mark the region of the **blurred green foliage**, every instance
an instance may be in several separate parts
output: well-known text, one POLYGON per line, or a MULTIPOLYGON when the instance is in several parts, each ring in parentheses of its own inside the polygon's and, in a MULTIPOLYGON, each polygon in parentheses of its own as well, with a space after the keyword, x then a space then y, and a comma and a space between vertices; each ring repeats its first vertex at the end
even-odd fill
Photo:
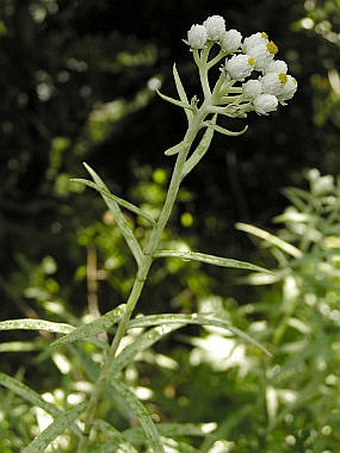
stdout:
MULTIPOLYGON (((259 351, 245 346, 215 330, 199 331, 195 326, 176 332, 124 371, 127 383, 154 392, 145 401, 156 419, 167 421, 219 422, 218 430, 208 436, 201 447, 216 446, 216 451, 336 452, 339 444, 339 336, 339 184, 331 177, 339 173, 340 123, 339 33, 340 1, 206 1, 143 2, 143 8, 132 2, 112 1, 2 0, 0 7, 0 89, 3 97, 0 107, 0 292, 2 300, 1 319, 26 316, 76 323, 90 308, 88 279, 89 257, 95 250, 96 294, 101 313, 124 301, 134 278, 135 267, 109 213, 104 212, 100 198, 69 179, 82 174, 81 161, 91 162, 116 193, 125 195, 156 217, 164 197, 172 162, 161 153, 180 139, 183 128, 179 113, 155 97, 155 89, 161 84, 171 93, 171 67, 176 60, 186 86, 191 84, 192 96, 198 86, 187 50, 181 41, 190 25, 216 13, 227 17, 229 27, 236 27, 246 35, 261 30, 269 31, 299 82, 299 91, 291 106, 266 121, 255 117, 247 135, 237 140, 217 139, 205 160, 183 189, 163 244, 174 248, 186 245, 274 267, 276 280, 262 288, 263 276, 240 279, 238 273, 207 269, 204 265, 169 259, 156 263, 139 311, 146 313, 162 311, 211 313, 245 330, 273 350, 274 356, 270 364, 259 351), (268 219, 273 215, 282 226, 274 234, 303 253, 303 257, 293 256, 265 241, 259 251, 233 225, 236 220, 268 227, 268 219), (304 170, 309 167, 320 168, 323 177, 314 170, 308 173, 310 187, 305 186, 304 170), (296 187, 285 192, 291 203, 289 208, 279 189, 289 184, 296 187)), ((4 333, 2 371, 25 378, 38 390, 65 404, 66 394, 80 392, 87 382, 73 357, 63 357, 72 364, 70 371, 63 373, 62 360, 43 355, 51 336, 4 333), (74 389, 71 376, 81 383, 74 389)), ((0 450, 6 453, 20 450, 34 434, 40 415, 19 397, 1 389, 0 450)), ((142 241, 148 229, 144 220, 131 215, 127 219, 134 224, 142 241)), ((130 425, 124 414, 110 414, 112 420, 125 429, 130 425)))

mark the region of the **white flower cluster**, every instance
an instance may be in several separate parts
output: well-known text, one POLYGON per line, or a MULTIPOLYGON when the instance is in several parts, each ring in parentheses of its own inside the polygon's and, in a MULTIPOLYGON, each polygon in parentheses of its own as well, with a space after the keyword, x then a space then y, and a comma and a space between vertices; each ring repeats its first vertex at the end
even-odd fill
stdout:
POLYGON ((278 49, 275 43, 269 40, 268 35, 263 32, 256 33, 244 39, 239 31, 233 29, 227 30, 224 18, 217 15, 209 17, 202 25, 194 24, 188 32, 186 43, 193 49, 203 49, 210 45, 217 43, 225 54, 226 58, 223 70, 227 79, 235 83, 242 82, 242 96, 238 99, 247 104, 247 111, 254 110, 259 114, 264 115, 276 110, 279 104, 286 105, 286 101, 293 97, 297 89, 297 82, 292 76, 287 74, 288 68, 284 61, 274 59, 278 49))

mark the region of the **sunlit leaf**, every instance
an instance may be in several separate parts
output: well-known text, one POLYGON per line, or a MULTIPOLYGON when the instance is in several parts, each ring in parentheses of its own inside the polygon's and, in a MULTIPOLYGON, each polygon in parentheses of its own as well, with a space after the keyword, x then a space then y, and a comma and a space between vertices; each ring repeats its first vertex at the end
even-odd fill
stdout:
POLYGON ((299 258, 303 255, 301 251, 297 248, 291 244, 266 231, 254 226, 248 224, 242 223, 237 223, 236 226, 237 229, 248 233, 260 238, 273 245, 277 247, 295 258, 299 258))
POLYGON ((28 318, 21 319, 0 321, 0 330, 24 330, 45 331, 53 333, 67 334, 73 331, 75 328, 69 324, 52 322, 40 319, 28 318))

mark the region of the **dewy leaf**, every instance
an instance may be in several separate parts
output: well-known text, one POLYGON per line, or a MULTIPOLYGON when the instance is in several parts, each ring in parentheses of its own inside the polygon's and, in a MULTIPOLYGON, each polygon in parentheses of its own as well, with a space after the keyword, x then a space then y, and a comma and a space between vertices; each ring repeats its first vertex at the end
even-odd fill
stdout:
POLYGON ((52 349, 56 348, 60 346, 74 342, 78 340, 86 340, 108 330, 111 326, 119 321, 123 315, 125 311, 126 306, 127 305, 123 304, 106 313, 99 318, 94 321, 76 328, 70 333, 60 338, 51 344, 52 349))
POLYGON ((111 379, 110 383, 115 390, 119 393, 129 406, 144 431, 147 438, 154 453, 164 453, 164 449, 156 425, 155 425, 151 416, 145 407, 140 401, 134 393, 122 382, 115 379, 111 379))
POLYGON ((155 220, 149 215, 136 206, 129 202, 113 194, 107 190, 100 188, 97 184, 82 178, 73 178, 72 181, 80 183, 85 185, 96 190, 101 194, 113 200, 118 204, 128 210, 142 217, 154 225, 156 224, 155 220))
POLYGON ((291 244, 285 241, 266 231, 254 226, 248 224, 242 223, 237 223, 236 226, 237 229, 248 233, 258 237, 275 246, 279 248, 290 255, 296 258, 299 258, 303 256, 303 253, 297 248, 291 244))
POLYGON ((180 323, 177 325, 160 325, 143 333, 134 339, 133 343, 125 347, 123 351, 116 357, 111 368, 111 376, 113 377, 121 370, 133 360, 138 353, 148 348, 160 340, 164 336, 181 327, 180 323))
POLYGON ((191 112, 193 109, 193 107, 189 103, 174 99, 163 94, 158 90, 156 90, 158 95, 163 99, 177 106, 181 107, 185 109, 189 109, 191 112))
MULTIPOLYGON (((176 64, 174 64, 173 67, 173 74, 177 90, 179 96, 181 101, 189 105, 188 99, 184 88, 177 70, 176 64)), ((185 113, 189 123, 193 117, 193 115, 192 111, 185 109, 185 113)))
MULTIPOLYGON (((209 148, 214 134, 214 128, 207 128, 199 144, 195 150, 192 154, 188 159, 185 164, 183 172, 183 177, 185 177, 198 163, 203 157, 209 148)), ((216 124, 217 115, 213 115, 215 116, 211 120, 211 124, 216 124)))
POLYGON ((262 350, 267 355, 271 358, 271 353, 259 343, 247 334, 235 327, 230 325, 224 321, 206 317, 195 313, 190 315, 182 314, 169 314, 155 315, 141 316, 130 321, 127 328, 141 328, 151 326, 166 324, 181 324, 185 325, 192 324, 204 326, 212 326, 224 329, 230 332, 262 350))
POLYGON ((203 124, 209 128, 211 128, 220 133, 224 135, 231 136, 239 136, 243 134, 247 131, 248 127, 248 125, 247 125, 240 131, 231 131, 224 128, 215 124, 214 124, 210 121, 205 121, 203 124))
POLYGON ((271 273, 271 272, 261 267, 254 265, 250 263, 233 259, 220 257, 197 252, 188 251, 166 250, 156 251, 153 255, 156 258, 168 257, 179 258, 185 260, 193 261, 197 261, 218 266, 223 267, 230 268, 243 269, 260 272, 264 272, 271 273))
POLYGON ((71 409, 69 409, 62 414, 55 418, 54 422, 52 423, 37 437, 22 451, 25 453, 41 453, 45 452, 46 448, 60 435, 76 420, 86 407, 86 402, 84 402, 79 404, 71 409))
MULTIPOLYGON (((0 372, 0 384, 21 397, 35 406, 39 407, 44 410, 48 413, 55 417, 63 416, 64 414, 62 411, 52 404, 46 401, 35 391, 18 380, 4 373, 0 372)), ((82 433, 78 426, 73 423, 70 427, 77 435, 81 436, 82 433)))
POLYGON ((66 323, 60 323, 52 322, 40 319, 28 318, 22 318, 24 319, 6 320, 0 322, 0 331, 9 330, 24 330, 45 331, 53 333, 67 334, 73 331, 76 328, 66 323))
MULTIPOLYGON (((119 228, 135 258, 138 265, 139 266, 142 260, 142 252, 139 244, 123 214, 117 202, 105 195, 101 193, 102 196, 106 204, 112 213, 116 221, 119 228)), ((109 192, 105 184, 92 168, 84 162, 85 167, 90 174, 99 189, 109 192)))

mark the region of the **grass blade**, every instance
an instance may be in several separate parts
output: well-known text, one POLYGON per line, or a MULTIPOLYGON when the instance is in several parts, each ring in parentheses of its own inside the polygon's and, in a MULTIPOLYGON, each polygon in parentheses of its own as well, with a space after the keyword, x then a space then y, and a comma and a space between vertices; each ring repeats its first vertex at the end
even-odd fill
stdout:
MULTIPOLYGON (((103 199, 108 207, 112 213, 116 221, 120 231, 125 239, 139 266, 141 262, 142 258, 142 252, 139 244, 134 234, 124 216, 120 208, 118 203, 116 201, 100 192, 103 199)), ((99 189, 103 190, 105 192, 109 192, 108 188, 97 174, 88 164, 84 163, 85 167, 93 179, 99 189)))
POLYGON ((60 435, 76 420, 86 407, 86 402, 84 402, 79 404, 71 409, 60 415, 36 438, 24 449, 24 453, 43 453, 53 440, 54 440, 60 435))
POLYGON ((100 187, 95 183, 91 181, 85 179, 79 178, 73 178, 72 181, 80 183, 96 190, 103 196, 107 197, 115 201, 119 205, 128 210, 142 217, 149 222, 155 226, 156 222, 150 215, 146 213, 136 206, 129 202, 123 199, 100 187))
POLYGON ((121 304, 121 305, 103 315, 99 318, 89 323, 76 328, 73 331, 53 342, 50 347, 53 349, 63 345, 69 344, 76 341, 81 340, 86 340, 108 330, 114 324, 118 322, 124 314, 126 306, 125 304, 121 304))
POLYGON ((263 346, 247 334, 235 327, 230 325, 226 321, 206 317, 195 313, 190 315, 182 314, 173 314, 151 315, 138 317, 130 321, 128 327, 131 328, 138 328, 166 324, 180 324, 185 325, 192 324, 204 326, 211 326, 221 328, 230 332, 261 350, 269 357, 271 357, 271 353, 263 346))
POLYGON ((295 258, 299 258, 303 255, 301 251, 297 248, 291 244, 285 241, 266 231, 254 226, 248 224, 242 223, 237 223, 236 226, 237 229, 253 235, 260 238, 284 251, 295 258))
POLYGON ((157 258, 166 257, 180 258, 180 259, 192 261, 197 261, 218 266, 223 267, 249 270, 259 272, 264 272, 271 273, 271 272, 261 267, 254 265, 250 263, 228 258, 219 257, 214 255, 210 255, 202 253, 189 251, 165 250, 161 250, 155 252, 153 256, 157 258))
POLYGON ((156 426, 154 423, 152 418, 145 407, 140 401, 134 393, 124 384, 120 381, 111 378, 110 383, 115 390, 121 395, 129 406, 145 433, 145 435, 150 444, 152 448, 154 453, 164 453, 164 449, 156 426))

